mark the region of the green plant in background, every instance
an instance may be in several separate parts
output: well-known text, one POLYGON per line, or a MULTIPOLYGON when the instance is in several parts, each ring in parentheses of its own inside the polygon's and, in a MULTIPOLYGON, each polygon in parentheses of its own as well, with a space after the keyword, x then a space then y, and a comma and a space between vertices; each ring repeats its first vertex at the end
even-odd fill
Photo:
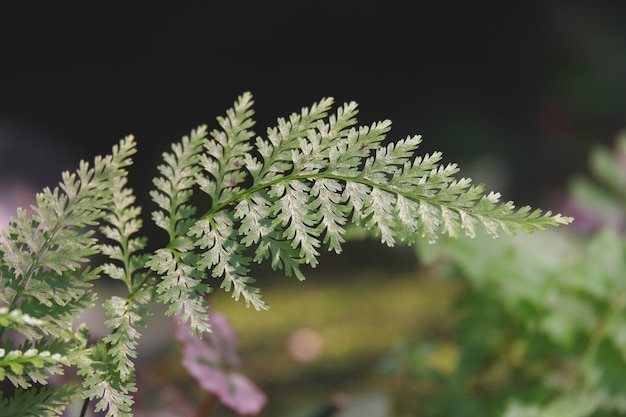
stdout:
POLYGON ((576 213, 577 221, 568 233, 547 231, 540 234, 492 240, 483 235, 472 241, 462 238, 455 240, 444 239, 437 245, 415 245, 423 262, 434 262, 444 275, 457 279, 467 287, 455 304, 456 324, 449 339, 424 339, 385 359, 386 368, 409 385, 420 382, 429 386, 428 390, 413 390, 403 395, 412 395, 422 414, 428 416, 582 417, 587 416, 626 416, 626 395, 623 388, 626 368, 626 241, 623 228, 626 211, 626 135, 621 135, 613 151, 600 146, 591 153, 590 164, 592 178, 577 178, 572 182, 570 208, 576 213), (448 373, 429 365, 429 359, 443 342, 454 342, 458 348, 458 356, 448 373))
POLYGON ((111 416, 131 415, 136 383, 134 360, 148 302, 155 300, 168 306, 167 315, 176 317, 192 339, 176 333, 183 346, 183 364, 201 384, 240 413, 254 413, 264 404, 255 392, 247 391, 256 403, 250 407, 238 374, 210 371, 235 363, 221 360, 236 348, 228 327, 221 322, 218 334, 212 336, 206 296, 215 287, 214 280, 235 299, 243 298, 246 304, 260 310, 268 308, 250 274, 251 264, 268 261, 274 269, 303 280, 301 265, 315 266, 322 246, 339 253, 349 221, 378 235, 383 243, 393 247, 398 240, 410 244, 420 240, 434 242, 439 235, 475 237, 480 223, 491 236, 570 223, 571 219, 527 207, 516 210, 511 202, 499 203, 499 193, 484 193, 483 185, 473 186, 468 178, 455 179, 456 164, 441 165, 441 152, 423 156, 414 155, 421 139, 417 136, 382 145, 391 123, 385 120, 368 126, 356 126, 357 104, 348 102, 331 115, 333 100, 325 99, 279 122, 262 137, 253 133, 252 96, 246 93, 235 103, 208 138, 206 126, 199 127, 164 154, 151 196, 158 207, 151 219, 168 234, 169 242, 148 254, 133 190, 127 188, 127 171, 136 147, 132 137, 127 137, 114 147, 111 155, 96 159, 92 165, 83 162, 74 174, 64 173, 59 187, 39 193, 32 214, 20 208, 0 242, 0 380, 9 380, 14 389, 0 397, 1 416, 58 415, 71 403, 83 401, 79 414, 84 417, 93 402, 95 411, 111 416), (93 283, 105 276, 124 283, 126 291, 102 301, 110 333, 100 340, 91 340, 90 328, 77 322, 84 310, 98 303, 93 283), (59 377, 76 367, 76 376, 59 377), (223 378, 216 382, 202 379, 223 378))

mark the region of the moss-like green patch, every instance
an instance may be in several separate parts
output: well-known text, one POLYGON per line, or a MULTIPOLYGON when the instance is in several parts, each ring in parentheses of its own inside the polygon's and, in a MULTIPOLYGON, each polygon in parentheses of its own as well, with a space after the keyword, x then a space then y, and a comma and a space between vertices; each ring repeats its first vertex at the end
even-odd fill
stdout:
POLYGON ((395 344, 413 339, 426 332, 438 331, 450 326, 449 306, 458 288, 455 284, 416 269, 412 271, 377 268, 357 269, 347 272, 339 268, 337 276, 330 271, 309 273, 306 281, 302 282, 276 277, 281 284, 262 289, 271 309, 265 312, 256 312, 220 293, 212 300, 212 309, 226 313, 240 334, 245 371, 269 394, 270 403, 262 415, 276 417, 313 401, 322 400, 337 392, 355 393, 374 390, 388 390, 390 381, 378 371, 378 360, 390 351, 395 344), (310 361, 302 362, 293 357, 288 350, 290 337, 300 329, 306 329, 319 338, 313 342, 321 342, 320 354, 310 361))

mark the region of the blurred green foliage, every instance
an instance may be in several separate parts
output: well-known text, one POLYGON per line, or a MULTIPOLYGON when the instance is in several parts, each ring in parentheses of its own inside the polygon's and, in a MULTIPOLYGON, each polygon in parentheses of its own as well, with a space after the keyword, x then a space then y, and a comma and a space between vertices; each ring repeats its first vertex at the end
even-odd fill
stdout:
POLYGON ((578 178, 571 182, 571 200, 567 204, 577 217, 571 230, 547 231, 534 234, 494 240, 484 235, 473 239, 447 239, 435 245, 418 244, 417 252, 422 261, 466 287, 460 294, 454 306, 455 325, 452 334, 437 338, 420 338, 414 343, 391 353, 382 361, 383 369, 397 380, 398 396, 407 415, 459 417, 464 416, 547 417, 626 416, 626 394, 623 389, 626 376, 626 242, 623 232, 623 221, 626 210, 626 135, 621 135, 612 150, 600 146, 591 153, 590 164, 591 178, 578 178), (441 347, 450 344, 457 347, 456 355, 449 355, 447 366, 439 366, 433 359, 441 347))

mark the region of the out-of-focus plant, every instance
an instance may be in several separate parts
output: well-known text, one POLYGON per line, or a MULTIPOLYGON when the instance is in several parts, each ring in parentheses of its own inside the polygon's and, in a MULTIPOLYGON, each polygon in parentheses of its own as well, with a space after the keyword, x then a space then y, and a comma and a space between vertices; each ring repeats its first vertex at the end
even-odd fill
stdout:
POLYGON ((385 369, 415 390, 404 391, 403 395, 414 395, 416 407, 426 416, 584 417, 589 416, 626 416, 626 290, 626 240, 622 230, 626 213, 626 135, 620 135, 612 151, 600 146, 590 154, 590 177, 580 177, 571 182, 571 198, 567 203, 567 210, 575 213, 577 221, 566 231, 549 231, 495 241, 482 235, 475 239, 444 239, 436 245, 415 245, 421 259, 437 267, 442 274, 458 280, 466 287, 455 306, 456 324, 446 340, 423 339, 392 354, 384 360, 385 369), (454 342, 458 348, 447 369, 432 365, 432 357, 437 354, 437 345, 444 342, 454 342))

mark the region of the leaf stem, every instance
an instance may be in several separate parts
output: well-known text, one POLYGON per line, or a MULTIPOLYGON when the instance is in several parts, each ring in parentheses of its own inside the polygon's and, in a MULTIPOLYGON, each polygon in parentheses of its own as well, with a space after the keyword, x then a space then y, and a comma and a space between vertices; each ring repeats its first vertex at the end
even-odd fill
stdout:
POLYGON ((87 412, 87 411, 90 401, 87 397, 83 402, 83 405, 81 409, 81 413, 80 413, 79 417, 85 417, 87 412))

